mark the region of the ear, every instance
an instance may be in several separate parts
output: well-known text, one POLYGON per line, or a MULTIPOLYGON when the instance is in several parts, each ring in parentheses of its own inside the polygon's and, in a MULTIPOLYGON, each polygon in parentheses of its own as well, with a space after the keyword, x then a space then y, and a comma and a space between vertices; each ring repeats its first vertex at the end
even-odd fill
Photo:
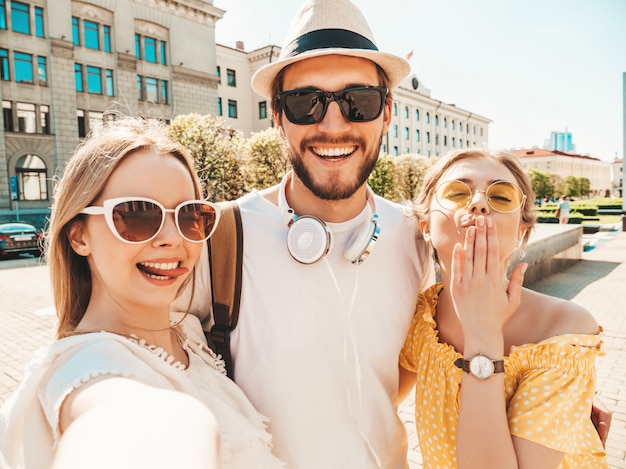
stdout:
POLYGON ((421 232, 424 239, 428 242, 430 242, 430 228, 428 223, 424 220, 420 220, 419 223, 420 232, 421 232))
POLYGON ((73 222, 70 226, 67 231, 67 236, 71 246, 76 254, 87 257, 91 252, 88 244, 85 238, 85 224, 83 220, 78 220, 73 222))
POLYGON ((392 115, 392 100, 387 101, 386 99, 385 102, 383 110, 383 133, 387 132, 391 123, 392 115))

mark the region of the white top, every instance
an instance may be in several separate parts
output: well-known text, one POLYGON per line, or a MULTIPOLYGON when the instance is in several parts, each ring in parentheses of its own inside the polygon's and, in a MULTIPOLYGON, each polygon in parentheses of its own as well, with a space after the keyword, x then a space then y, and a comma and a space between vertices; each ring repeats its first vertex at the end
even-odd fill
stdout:
POLYGON ((265 428, 265 418, 257 412, 241 390, 223 374, 223 362, 207 349, 199 320, 190 314, 178 327, 177 333, 184 339, 183 346, 189 357, 189 366, 185 369, 180 363, 176 363, 162 349, 147 345, 142 341, 134 341, 122 336, 106 332, 91 333, 65 338, 40 351, 27 367, 24 379, 16 391, 0 410, 0 450, 9 468, 49 467, 59 438, 59 415, 62 402, 69 393, 94 378, 105 375, 126 377, 154 387, 184 392, 197 398, 214 414, 220 428, 220 467, 232 469, 267 468, 280 468, 284 466, 271 454, 270 437, 265 428), (29 456, 25 462, 24 453, 29 456))
MULTIPOLYGON (((407 463, 407 439, 404 427, 397 414, 398 358, 413 315, 423 273, 420 259, 428 258, 425 244, 416 240, 417 223, 400 206, 376 196, 375 202, 381 233, 369 257, 357 267, 343 257, 344 247, 352 234, 372 217, 368 208, 350 222, 329 225, 333 242, 326 258, 311 265, 298 264, 288 253, 286 242, 288 228, 278 208, 255 191, 240 199, 244 238, 243 285, 238 325, 231 337, 231 349, 235 365, 235 379, 259 411, 270 418, 269 429, 273 436, 274 453, 291 468, 405 468, 407 463)), ((204 320, 212 300, 206 251, 201 258, 192 311, 204 320)), ((177 303, 182 310, 188 305, 188 296, 183 295, 177 303)))

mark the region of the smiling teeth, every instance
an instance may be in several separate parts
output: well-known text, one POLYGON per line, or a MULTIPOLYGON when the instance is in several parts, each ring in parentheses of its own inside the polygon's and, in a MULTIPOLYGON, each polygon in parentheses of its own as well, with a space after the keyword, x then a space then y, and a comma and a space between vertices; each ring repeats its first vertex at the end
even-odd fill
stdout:
POLYGON ((141 265, 151 268, 163 271, 176 269, 179 265, 178 262, 161 263, 147 262, 142 262, 141 265))
POLYGON ((315 149, 315 153, 320 156, 329 157, 334 157, 345 156, 350 154, 355 151, 356 147, 346 147, 344 148, 331 148, 315 149))

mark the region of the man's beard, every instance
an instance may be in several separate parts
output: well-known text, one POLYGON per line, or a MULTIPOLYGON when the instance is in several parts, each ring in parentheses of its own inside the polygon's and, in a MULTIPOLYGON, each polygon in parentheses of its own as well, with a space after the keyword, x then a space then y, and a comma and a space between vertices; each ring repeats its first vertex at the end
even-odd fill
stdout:
MULTIPOLYGON (((329 142, 328 140, 314 139, 303 141, 300 149, 300 153, 296 153, 291 147, 287 148, 288 156, 293 168, 295 174, 310 191, 317 197, 323 200, 341 200, 350 198, 368 179, 376 164, 380 151, 383 136, 381 134, 378 140, 378 145, 371 148, 364 154, 364 159, 357 169, 356 180, 352 183, 342 183, 340 177, 340 170, 330 176, 330 178, 320 183, 316 183, 313 179, 309 171, 306 167, 301 156, 305 152, 307 147, 317 143, 331 143, 335 144, 346 143, 350 144, 354 143, 354 138, 347 142, 342 142, 341 140, 329 142)), ((364 141, 357 142, 361 148, 365 148, 364 141)))

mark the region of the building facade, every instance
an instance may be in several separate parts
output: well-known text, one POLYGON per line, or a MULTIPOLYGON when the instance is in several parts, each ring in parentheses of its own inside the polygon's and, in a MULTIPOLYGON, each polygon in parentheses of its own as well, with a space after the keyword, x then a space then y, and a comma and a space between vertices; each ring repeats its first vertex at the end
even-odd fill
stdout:
POLYGON ((535 148, 509 151, 519 159, 526 170, 533 169, 546 174, 555 174, 560 176, 564 179, 569 176, 580 177, 586 177, 590 182, 590 196, 606 197, 612 194, 612 164, 596 158, 553 150, 535 148))
POLYGON ((51 203, 54 181, 79 143, 91 131, 97 131, 112 110, 128 116, 138 114, 168 120, 177 115, 194 112, 215 115, 218 110, 215 41, 215 24, 225 12, 213 6, 212 0, 191 2, 182 0, 0 0, 0 94, 3 110, 0 130, 0 222, 20 220, 43 226, 51 203))
MULTIPOLYGON (((410 75, 393 92, 394 101, 391 126, 382 142, 382 152, 395 156, 402 154, 416 154, 428 157, 441 155, 450 150, 472 146, 488 146, 488 126, 491 121, 484 117, 432 98, 428 89, 423 86, 415 75, 410 75)), ((270 102, 253 91, 250 86, 250 78, 262 66, 278 59, 281 49, 277 46, 268 46, 246 53, 243 42, 237 42, 235 49, 217 44, 217 60, 220 79, 218 87, 219 113, 231 127, 242 131, 246 136, 272 126, 270 102)))

